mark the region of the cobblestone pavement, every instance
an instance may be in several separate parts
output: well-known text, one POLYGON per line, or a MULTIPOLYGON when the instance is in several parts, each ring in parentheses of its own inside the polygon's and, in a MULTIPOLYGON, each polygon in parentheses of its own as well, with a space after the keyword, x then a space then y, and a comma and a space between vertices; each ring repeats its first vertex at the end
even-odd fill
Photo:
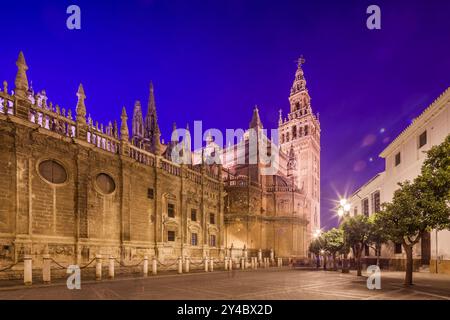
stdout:
POLYGON ((296 299, 356 299, 360 300, 371 299, 438 299, 450 300, 450 276, 421 273, 415 273, 415 285, 409 289, 402 285, 404 272, 382 272, 382 290, 368 290, 366 286, 366 277, 358 277, 354 274, 343 274, 339 272, 290 269, 270 269, 253 271, 217 271, 210 273, 194 273, 190 274, 153 276, 146 278, 142 278, 107 280, 97 282, 91 281, 82 281, 80 290, 69 290, 63 282, 47 285, 34 285, 30 287, 21 286, 0 288, 0 299, 178 299, 182 300, 191 299, 256 299, 260 300, 271 299, 291 300, 296 299))

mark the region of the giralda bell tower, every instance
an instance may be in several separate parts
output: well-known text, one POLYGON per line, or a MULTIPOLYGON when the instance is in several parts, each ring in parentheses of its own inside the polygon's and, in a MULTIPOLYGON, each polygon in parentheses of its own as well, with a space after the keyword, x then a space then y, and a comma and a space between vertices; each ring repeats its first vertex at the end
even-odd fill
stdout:
POLYGON ((298 65, 289 96, 290 111, 287 117, 283 119, 281 110, 280 109, 279 125, 278 130, 281 149, 285 154, 289 155, 288 169, 287 172, 292 178, 296 186, 304 192, 305 196, 305 201, 303 211, 309 221, 308 232, 310 236, 316 229, 320 228, 320 125, 318 117, 313 112, 311 106, 311 99, 307 89, 304 74, 302 67, 305 61, 302 56, 298 61, 298 65))

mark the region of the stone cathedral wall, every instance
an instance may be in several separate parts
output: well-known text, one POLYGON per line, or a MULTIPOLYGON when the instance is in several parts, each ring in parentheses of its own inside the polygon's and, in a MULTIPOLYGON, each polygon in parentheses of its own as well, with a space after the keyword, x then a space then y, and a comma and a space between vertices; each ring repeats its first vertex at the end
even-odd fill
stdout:
POLYGON ((17 117, 13 110, 12 114, 6 115, 0 111, 0 263, 5 264, 20 261, 27 254, 32 254, 35 266, 39 267, 42 262, 42 255, 49 254, 60 263, 86 263, 99 254, 105 257, 112 255, 125 261, 140 259, 144 256, 157 256, 159 260, 175 259, 182 255, 202 258, 207 255, 218 258, 223 255, 223 185, 218 178, 207 174, 205 169, 184 167, 119 141, 100 132, 90 131, 87 141, 52 130, 53 126, 41 121, 41 114, 38 121, 17 117), (42 163, 50 162, 63 169, 62 173, 52 166, 46 169, 41 168, 42 163), (192 245, 192 233, 198 233, 198 244, 192 245), (197 221, 192 221, 191 211, 196 209, 197 221), (168 239, 169 230, 175 233, 174 239, 168 239), (173 217, 169 216, 169 203, 173 209, 173 217), (65 173, 66 178, 56 182, 59 177, 65 173), (99 142, 95 146, 93 140, 94 134, 99 142), (214 221, 209 218, 213 213, 214 221), (215 237, 212 243, 211 236, 215 237))

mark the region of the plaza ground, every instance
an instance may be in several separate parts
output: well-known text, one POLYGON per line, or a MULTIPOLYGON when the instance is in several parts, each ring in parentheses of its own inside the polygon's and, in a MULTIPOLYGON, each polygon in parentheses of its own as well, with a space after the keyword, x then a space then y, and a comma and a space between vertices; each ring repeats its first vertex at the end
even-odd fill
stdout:
POLYGON ((234 271, 215 271, 211 273, 197 273, 150 276, 146 278, 128 278, 98 281, 81 281, 81 290, 68 290, 64 281, 48 285, 35 284, 29 287, 19 286, 0 287, 0 299, 133 299, 146 300, 170 299, 181 300, 212 299, 231 300, 235 299, 252 300, 278 299, 282 300, 325 299, 351 300, 392 299, 427 299, 450 300, 450 276, 422 273, 415 273, 415 285, 410 288, 403 286, 404 272, 382 272, 381 290, 369 290, 366 286, 366 277, 357 277, 354 273, 346 274, 331 271, 279 268, 258 270, 234 271))

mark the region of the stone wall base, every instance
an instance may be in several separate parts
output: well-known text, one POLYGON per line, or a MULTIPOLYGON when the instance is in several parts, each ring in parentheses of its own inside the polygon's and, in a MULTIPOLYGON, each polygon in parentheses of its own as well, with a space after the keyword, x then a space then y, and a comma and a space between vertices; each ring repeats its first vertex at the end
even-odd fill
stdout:
POLYGON ((436 268, 436 260, 431 260, 430 263, 430 272, 433 273, 447 274, 450 275, 450 260, 442 260, 438 261, 437 266, 436 268))

